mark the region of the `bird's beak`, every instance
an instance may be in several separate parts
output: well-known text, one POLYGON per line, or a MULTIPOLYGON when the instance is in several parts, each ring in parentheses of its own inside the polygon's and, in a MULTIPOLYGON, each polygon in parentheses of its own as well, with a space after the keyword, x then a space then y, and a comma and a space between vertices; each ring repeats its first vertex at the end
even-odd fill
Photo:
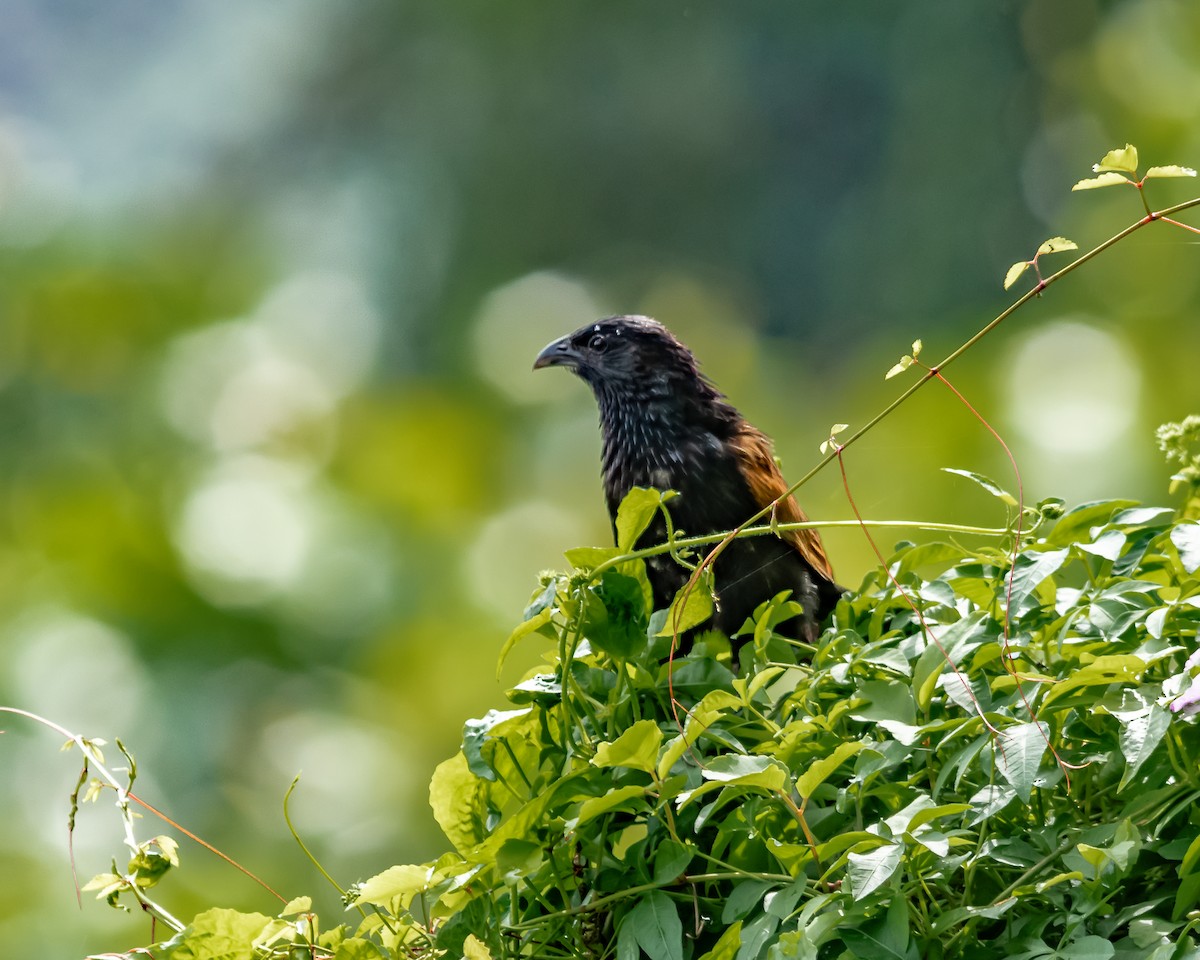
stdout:
POLYGON ((548 344, 537 356, 533 365, 534 370, 550 366, 561 365, 572 367, 577 367, 581 358, 579 354, 571 345, 569 337, 563 337, 548 344))

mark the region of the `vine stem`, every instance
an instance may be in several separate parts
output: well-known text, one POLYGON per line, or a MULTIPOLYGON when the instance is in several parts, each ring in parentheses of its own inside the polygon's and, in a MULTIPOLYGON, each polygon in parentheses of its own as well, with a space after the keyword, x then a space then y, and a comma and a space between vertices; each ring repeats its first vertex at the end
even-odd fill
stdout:
MULTIPOLYGON (((318 871, 337 891, 345 903, 348 899, 347 893, 327 871, 311 852, 300 836, 291 819, 289 808, 289 801, 301 778, 298 773, 291 783, 283 799, 283 815, 286 825, 294 840, 304 854, 318 871)), ((359 903, 354 904, 365 921, 367 917, 367 912, 359 903)), ((391 932, 395 933, 394 929, 381 914, 384 923, 391 932)))
MULTIPOLYGON (((1000 537, 1010 534, 1010 528, 985 527, 932 521, 908 520, 856 520, 843 520, 794 522, 745 527, 738 532, 738 536, 760 536, 798 530, 840 528, 860 529, 864 527, 887 529, 912 529, 972 535, 1000 537)), ((728 538, 728 533, 723 533, 677 538, 654 546, 631 551, 608 559, 592 568, 590 579, 594 579, 610 569, 632 560, 643 559, 668 553, 684 548, 718 544, 728 538)))
MULTIPOLYGON (((117 794, 117 804, 122 812, 126 844, 135 855, 141 848, 133 831, 133 819, 129 811, 129 802, 132 801, 212 853, 257 883, 283 903, 288 901, 264 881, 239 863, 186 828, 120 783, 103 762, 97 750, 87 739, 40 715, 15 707, 0 705, 0 712, 24 717, 58 733, 80 749, 87 761, 117 794)), ((185 925, 162 907, 145 897, 137 885, 131 880, 128 885, 130 891, 145 911, 166 924, 178 933, 185 925)))
MULTIPOLYGON (((1171 215, 1200 205, 1199 196, 1156 212, 1151 212, 1086 252, 1053 274, 1041 280, 935 366, 928 368, 927 373, 870 420, 843 440, 837 441, 843 450, 860 439, 895 411, 923 386, 937 376, 938 372, 957 360, 1029 301, 1041 295, 1042 291, 1143 227, 1158 220, 1166 220, 1174 225, 1171 215)), ((838 455, 838 451, 831 451, 790 487, 779 499, 793 494, 832 462, 838 455)), ((749 520, 754 523, 771 511, 774 504, 770 504, 749 520)))
MULTIPOLYGON (((140 847, 133 830, 133 818, 128 806, 131 800, 148 807, 110 772, 93 743, 45 717, 16 707, 0 706, 0 712, 16 715, 40 724, 58 733, 80 749, 84 759, 117 794, 117 805, 121 812, 127 846, 136 856, 140 847)), ((127 887, 142 909, 155 920, 159 920, 175 932, 183 931, 185 924, 160 905, 147 897, 132 877, 124 877, 127 887)), ((76 892, 78 897, 79 887, 76 878, 76 892)))
MULTIPOLYGON (((926 369, 926 373, 865 424, 843 440, 831 440, 829 452, 798 480, 736 528, 724 534, 692 572, 680 593, 684 601, 696 586, 703 571, 708 568, 734 539, 744 534, 747 529, 769 515, 772 521, 767 529, 774 533, 780 528, 774 521, 776 508, 836 459, 840 464, 846 449, 873 429, 907 401, 930 380, 942 378, 942 371, 972 348, 1013 314, 1049 287, 1103 252, 1149 224, 1162 219, 1174 225, 1171 215, 1200 205, 1199 196, 1156 212, 1147 207, 1146 215, 1094 247, 1045 279, 1040 276, 1037 283, 937 364, 926 369)), ((679 547, 677 542, 655 552, 664 552, 679 547)), ((672 640, 672 651, 678 641, 677 628, 672 640)), ((673 687, 669 693, 673 706, 675 702, 673 687)))
MULTIPOLYGON (((79 748, 86 761, 92 764, 100 775, 117 794, 117 804, 127 811, 128 800, 132 795, 124 785, 120 783, 104 764, 102 758, 91 742, 49 719, 28 711, 16 707, 0 706, 0 712, 21 716, 44 726, 58 733, 79 748)), ((126 843, 135 854, 139 845, 133 832, 131 820, 127 815, 124 819, 126 843)))
MULTIPOLYGON (((769 515, 773 517, 778 504, 797 491, 842 454, 851 445, 862 438, 905 403, 928 382, 939 377, 942 371, 972 348, 1013 314, 1049 287, 1110 248, 1149 224, 1162 220, 1174 225, 1186 226, 1172 219, 1173 215, 1200 205, 1199 196, 1155 212, 1151 212, 1089 250, 1046 278, 1039 278, 1037 283, 937 364, 927 368, 925 374, 867 422, 848 436, 831 445, 832 449, 808 471, 776 498, 750 517, 735 530, 722 534, 676 540, 608 560, 592 569, 592 578, 626 560, 648 557, 676 550, 681 546, 717 544, 696 567, 684 588, 685 597, 694 589, 700 575, 735 537, 745 535, 759 535, 784 529, 804 529, 835 525, 827 522, 802 524, 770 524, 765 527, 751 526, 769 515)), ((850 521, 848 525, 862 526, 861 521, 850 521)))

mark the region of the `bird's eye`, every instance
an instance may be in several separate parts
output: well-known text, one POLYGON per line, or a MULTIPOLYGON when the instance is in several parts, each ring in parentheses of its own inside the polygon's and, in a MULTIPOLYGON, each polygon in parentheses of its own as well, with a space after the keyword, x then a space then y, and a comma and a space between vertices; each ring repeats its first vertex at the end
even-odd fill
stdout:
POLYGON ((589 349, 595 352, 603 352, 607 346, 607 342, 604 336, 596 332, 590 339, 588 343, 589 349))

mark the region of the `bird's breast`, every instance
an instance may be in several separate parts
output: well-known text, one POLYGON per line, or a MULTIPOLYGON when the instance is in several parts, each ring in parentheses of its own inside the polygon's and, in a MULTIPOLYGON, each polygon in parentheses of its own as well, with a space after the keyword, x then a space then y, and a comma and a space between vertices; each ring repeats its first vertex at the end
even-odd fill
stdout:
POLYGON ((729 473, 726 449, 717 437, 707 433, 703 433, 678 442, 666 437, 642 437, 640 442, 632 442, 629 436, 619 436, 604 444, 603 476, 610 507, 614 509, 631 489, 638 486, 677 491, 682 499, 697 500, 715 487, 724 487, 719 477, 729 473))

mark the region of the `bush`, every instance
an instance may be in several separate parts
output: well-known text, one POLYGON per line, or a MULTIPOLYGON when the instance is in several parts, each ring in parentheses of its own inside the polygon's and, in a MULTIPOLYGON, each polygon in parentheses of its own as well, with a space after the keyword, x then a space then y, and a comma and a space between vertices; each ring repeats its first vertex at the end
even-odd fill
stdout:
MULTIPOLYGON (((513 707, 467 724, 462 751, 437 769, 430 789, 433 809, 454 850, 430 865, 393 867, 356 888, 354 902, 372 910, 354 937, 344 928, 320 937, 263 917, 252 932, 275 931, 276 945, 325 942, 324 957, 483 956, 707 958, 932 957, 1162 958, 1193 955, 1200 894, 1200 738, 1192 709, 1200 699, 1200 658, 1193 653, 1200 614, 1200 524, 1122 500, 1077 506, 1024 539, 1016 555, 947 543, 901 544, 886 565, 841 602, 814 650, 774 634, 772 627, 791 613, 782 596, 761 607, 741 654, 743 677, 729 670, 729 643, 706 634, 670 662, 663 612, 648 618, 642 560, 618 560, 615 550, 575 552, 576 573, 546 577, 513 641, 533 633, 554 643, 549 666, 508 692, 513 707)), ((194 925, 163 955, 200 958, 194 925)), ((245 917, 224 912, 197 918, 210 927, 245 917)))
MULTIPOLYGON (((1196 768, 1200 657, 1194 638, 1200 616, 1199 419, 1161 430, 1159 440, 1189 493, 1182 513, 1110 500, 1063 512, 1055 502, 1039 505, 1031 533, 1009 532, 1009 548, 906 543, 840 603, 816 646, 795 643, 773 631, 796 611, 784 595, 762 605, 741 633, 736 672, 728 638, 691 631, 712 611, 705 577, 670 610, 651 614, 643 559, 652 551, 630 551, 665 497, 635 489, 617 517, 618 548, 573 550, 571 574, 547 575, 504 651, 534 635, 552 642, 547 667, 508 692, 512 707, 467 724, 462 751, 436 769, 430 793, 434 813, 454 849, 433 864, 396 866, 357 886, 347 898, 363 915, 362 925, 321 932, 306 897, 289 903, 279 918, 212 909, 153 952, 173 960, 299 956, 340 960, 427 955, 731 960, 858 957, 1179 958, 1200 956, 1200 776, 1196 768), (687 648, 673 656, 673 636, 683 632, 687 648)), ((1007 271, 1006 289, 1031 270, 1037 284, 938 365, 919 362, 920 340, 887 376, 921 368, 923 377, 846 441, 827 440, 825 466, 930 380, 939 379, 978 417, 942 371, 1017 309, 1131 233, 1155 222, 1195 230, 1171 218, 1200 198, 1152 212, 1145 181, 1196 176, 1181 165, 1152 166, 1139 178, 1137 149, 1130 145, 1108 153, 1074 189, 1133 186, 1147 215, 1047 277, 1039 258, 1076 249, 1074 242, 1055 236, 1007 271)), ((144 895, 177 860, 169 839, 136 843, 128 872, 107 874, 88 885, 115 903, 127 894, 176 929, 182 926, 144 895)), ((103 766, 93 744, 75 737, 86 761, 103 766)), ((129 794, 104 770, 128 820, 129 794)), ((967 473, 1010 504, 1018 503, 990 482, 967 473)))

